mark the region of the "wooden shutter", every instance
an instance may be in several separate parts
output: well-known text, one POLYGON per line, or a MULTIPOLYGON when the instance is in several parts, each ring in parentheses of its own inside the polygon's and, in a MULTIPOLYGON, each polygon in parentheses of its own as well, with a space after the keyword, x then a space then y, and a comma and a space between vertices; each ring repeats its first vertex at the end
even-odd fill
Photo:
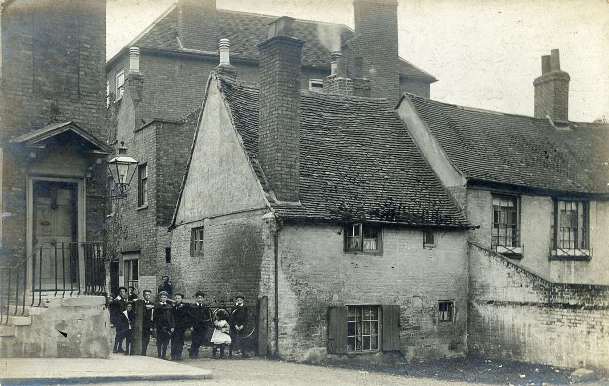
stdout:
POLYGON ((382 351, 400 351, 400 309, 399 305, 382 305, 382 351))
POLYGON ((341 354, 346 353, 347 349, 347 308, 344 306, 333 306, 328 308, 328 342, 327 349, 329 354, 341 354))

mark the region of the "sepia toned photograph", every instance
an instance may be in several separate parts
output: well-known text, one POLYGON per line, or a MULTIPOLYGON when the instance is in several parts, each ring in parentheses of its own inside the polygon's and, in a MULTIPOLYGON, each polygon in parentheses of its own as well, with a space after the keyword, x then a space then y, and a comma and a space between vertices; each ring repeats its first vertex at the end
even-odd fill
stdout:
POLYGON ((417 385, 609 385, 609 0, 0 0, 0 386, 9 385, 417 385))

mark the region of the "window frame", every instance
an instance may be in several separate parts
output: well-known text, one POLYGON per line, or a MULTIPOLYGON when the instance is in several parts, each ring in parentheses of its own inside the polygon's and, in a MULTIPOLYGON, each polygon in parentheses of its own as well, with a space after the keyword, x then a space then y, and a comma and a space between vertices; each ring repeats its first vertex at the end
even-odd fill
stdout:
MULTIPOLYGON (((551 258, 559 259, 563 258, 570 259, 590 259, 592 256, 592 251, 590 247, 590 201, 585 199, 565 198, 555 198, 553 201, 553 231, 552 250, 550 254, 551 258), (561 225, 561 203, 564 204, 564 209, 569 203, 571 211, 573 209, 572 205, 575 204, 575 208, 577 224, 575 230, 575 240, 571 241, 570 236, 567 242, 570 244, 573 242, 573 249, 570 245, 566 246, 562 243, 566 241, 561 237, 563 227, 561 225), (581 210, 581 224, 580 221, 580 208, 581 210), (581 229, 581 238, 579 238, 581 229)), ((571 229, 571 227, 566 228, 571 229)))
POLYGON ((115 101, 119 101, 123 97, 125 89, 125 71, 126 70, 122 69, 118 71, 117 71, 115 75, 115 90, 116 92, 115 97, 115 101), (120 77, 121 81, 119 83, 119 79, 120 77))
POLYGON ((309 79, 308 85, 309 91, 318 92, 324 91, 323 90, 323 79, 309 79), (314 84, 319 86, 313 86, 314 84))
POLYGON ((347 344, 346 351, 347 354, 362 354, 380 352, 382 351, 382 329, 383 321, 382 308, 380 305, 372 304, 354 304, 350 305, 346 305, 347 310, 346 319, 347 324, 346 329, 346 340, 347 344), (354 309, 356 313, 360 313, 359 323, 363 323, 367 322, 369 327, 368 334, 364 334, 364 329, 362 324, 359 328, 359 335, 357 325, 358 321, 356 315, 354 320, 351 319, 351 310, 354 309), (374 308, 376 311, 376 319, 372 318, 373 317, 364 320, 364 312, 367 308, 370 309, 374 308), (372 338, 375 334, 372 334, 372 323, 376 323, 376 343, 376 348, 372 348, 372 338), (361 346, 363 346, 364 337, 368 337, 369 339, 368 349, 363 349, 361 346), (354 334, 350 336, 349 329, 351 323, 355 323, 355 327, 353 328, 354 334), (350 349, 349 341, 353 338, 354 345, 354 349, 350 349), (359 336, 361 345, 359 350, 357 345, 359 336))
MULTIPOLYGON (((501 194, 493 193, 491 196, 491 247, 495 252, 515 258, 518 258, 522 257, 523 250, 521 236, 521 201, 519 195, 501 194), (505 224, 496 222, 495 217, 496 209, 498 206, 494 203, 496 199, 506 201, 512 201, 514 204, 515 220, 514 224, 510 224, 507 221, 505 224), (508 225, 513 225, 514 228, 511 232, 512 245, 507 245, 508 234, 507 233, 508 225), (499 230, 495 233, 495 229, 501 229, 500 227, 496 227, 496 225, 503 225, 506 233, 502 236, 499 230), (494 239, 499 239, 503 237, 506 242, 500 243, 494 239)), ((507 213, 507 206, 500 206, 498 207, 504 209, 504 216, 507 220, 510 217, 507 213)))
POLYGON ((438 300, 437 304, 438 306, 437 310, 438 312, 438 323, 448 323, 452 324, 455 323, 456 309, 454 300, 438 300), (445 311, 441 310, 443 304, 446 304, 448 309, 445 311), (443 318, 442 315, 443 312, 447 312, 449 317, 447 318, 443 318))
POLYGON ((200 256, 204 256, 204 236, 205 232, 204 230, 205 226, 195 227, 191 228, 190 252, 190 257, 200 256), (200 239, 196 237, 200 235, 200 239))
POLYGON ((382 241, 383 227, 380 225, 363 222, 347 223, 343 227, 343 251, 346 253, 378 255, 382 253, 382 241), (376 230, 376 249, 364 249, 366 228, 372 229, 376 230), (354 238, 359 237, 359 248, 349 248, 349 238, 354 238), (359 236, 349 236, 348 232, 354 229, 355 226, 359 226, 359 236))
POLYGON ((424 230, 422 231, 423 241, 423 248, 433 248, 436 246, 435 237, 435 232, 432 230, 424 230), (431 242, 429 242, 429 237, 431 234, 431 242))
POLYGON ((139 285, 140 270, 139 261, 139 257, 127 258, 123 257, 123 275, 124 279, 123 279, 125 287, 132 286, 137 289, 139 285), (137 278, 133 280, 133 271, 134 261, 135 263, 137 278))
POLYGON ((137 208, 145 208, 148 204, 148 170, 147 166, 149 165, 145 162, 138 165, 137 176, 138 180, 137 181, 137 208), (146 173, 142 177, 142 169, 146 173))

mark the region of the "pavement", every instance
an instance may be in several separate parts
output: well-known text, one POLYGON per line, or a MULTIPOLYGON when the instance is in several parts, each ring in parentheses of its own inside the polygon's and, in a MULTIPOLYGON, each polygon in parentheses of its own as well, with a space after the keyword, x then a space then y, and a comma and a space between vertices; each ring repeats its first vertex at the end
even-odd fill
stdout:
POLYGON ((154 381, 161 381, 175 383, 176 381, 191 380, 201 381, 207 379, 211 379, 212 374, 210 370, 150 357, 138 356, 113 355, 109 359, 69 358, 8 358, 0 359, 0 384, 4 385, 19 384, 37 385, 54 384, 75 384, 113 382, 126 383, 124 382, 140 381, 148 383, 154 381))

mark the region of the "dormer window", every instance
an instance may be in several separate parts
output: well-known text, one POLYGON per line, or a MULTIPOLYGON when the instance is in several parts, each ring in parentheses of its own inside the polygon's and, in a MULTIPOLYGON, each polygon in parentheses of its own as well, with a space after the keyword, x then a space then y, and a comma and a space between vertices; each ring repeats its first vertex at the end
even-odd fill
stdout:
POLYGON ((125 85, 125 77, 124 70, 121 70, 115 74, 116 95, 116 100, 120 100, 122 97, 124 93, 125 85))
POLYGON ((316 91, 321 92, 323 89, 323 80, 321 79, 310 79, 309 82, 309 90, 312 91, 316 91))
POLYGON ((345 252, 377 253, 381 251, 381 228, 377 225, 362 223, 355 223, 345 226, 345 252))

